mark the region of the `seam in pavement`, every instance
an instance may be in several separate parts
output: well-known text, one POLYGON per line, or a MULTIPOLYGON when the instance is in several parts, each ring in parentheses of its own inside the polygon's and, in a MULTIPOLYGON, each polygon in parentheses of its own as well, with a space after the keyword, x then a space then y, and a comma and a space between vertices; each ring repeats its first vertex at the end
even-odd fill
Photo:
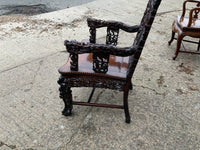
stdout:
MULTIPOLYGON (((51 56, 55 55, 59 53, 66 52, 64 51, 58 51, 60 52, 53 53, 40 58, 35 59, 29 62, 27 62, 23 64, 21 64, 17 66, 7 69, 1 72, 0 71, 0 75, 1 73, 5 73, 6 72, 17 68, 31 63, 34 62, 39 61, 40 60, 39 64, 40 62, 40 64, 33 78, 32 82, 29 83, 24 85, 24 86, 21 87, 23 87, 30 84, 32 84, 31 89, 33 85, 36 77, 38 73, 39 69, 40 71, 41 65, 41 60, 43 63, 43 59, 48 57, 51 56)), ((4 97, 11 94, 12 93, 14 92, 12 91, 8 93, 7 93, 1 96, 4 97)))
POLYGON ((160 95, 165 97, 166 96, 166 92, 162 93, 157 92, 156 90, 149 87, 146 87, 142 85, 139 85, 133 84, 133 86, 139 87, 150 90, 156 93, 156 95, 160 95))
POLYGON ((162 16, 162 15, 174 12, 178 12, 183 10, 181 9, 179 10, 175 10, 163 12, 157 13, 156 17, 157 16, 162 16))
POLYGON ((38 74, 40 70, 42 65, 43 65, 43 59, 39 61, 39 65, 37 70, 36 70, 31 83, 30 82, 31 86, 30 89, 31 91, 34 85, 34 83, 38 74))
POLYGON ((7 69, 2 71, 0 71, 0 74, 11 70, 17 68, 31 63, 36 61, 41 60, 50 56, 52 56, 62 52, 63 51, 59 51, 59 52, 52 53, 43 57, 35 59, 31 61, 21 64, 18 65, 7 69))

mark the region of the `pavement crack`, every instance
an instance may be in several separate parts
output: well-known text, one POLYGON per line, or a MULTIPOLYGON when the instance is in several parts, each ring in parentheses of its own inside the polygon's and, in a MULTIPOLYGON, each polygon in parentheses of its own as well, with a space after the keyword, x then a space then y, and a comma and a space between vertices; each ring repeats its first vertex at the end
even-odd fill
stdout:
POLYGON ((12 91, 9 92, 1 96, 3 98, 4 98, 14 92, 12 91))
MULTIPOLYGON (((0 73, 0 74, 11 70, 15 69, 19 67, 24 66, 31 63, 36 62, 36 64, 38 60, 40 64, 38 65, 40 65, 37 70, 35 75, 34 76, 32 81, 28 83, 23 85, 24 86, 18 87, 18 90, 22 87, 29 85, 31 85, 31 89, 30 87, 31 90, 33 86, 33 84, 35 81, 37 75, 41 68, 41 64, 42 65, 45 58, 55 55, 61 52, 59 51, 60 52, 53 53, 49 55, 45 56, 41 58, 36 59, 29 62, 27 62, 23 64, 21 64, 17 66, 10 68, 1 72, 0 73)), ((5 97, 8 95, 9 95, 15 91, 11 91, 7 93, 6 93, 0 96, 4 98, 5 97)))
POLYGON ((42 60, 39 61, 39 66, 35 73, 34 77, 33 75, 33 81, 32 79, 31 85, 32 85, 30 89, 32 89, 34 83, 39 72, 41 68, 41 66, 42 66, 44 61, 42 60))
POLYGON ((156 95, 160 95, 165 96, 166 95, 165 91, 164 93, 157 92, 156 90, 149 87, 145 87, 147 86, 133 84, 133 86, 139 87, 150 90, 156 93, 156 95))
POLYGON ((162 15, 174 12, 179 12, 183 10, 181 8, 180 10, 176 10, 168 11, 157 13, 156 17, 157 16, 162 16, 162 15))
POLYGON ((51 56, 55 55, 59 53, 60 53, 60 51, 58 52, 52 53, 46 56, 39 58, 33 60, 25 63, 21 64, 18 65, 4 70, 0 71, 0 74, 6 72, 17 68, 31 63, 34 62, 38 61, 39 60, 43 60, 43 59, 48 57, 51 56))
POLYGON ((0 147, 4 146, 8 147, 12 149, 15 149, 16 147, 16 145, 10 145, 5 143, 1 141, 0 142, 0 147))

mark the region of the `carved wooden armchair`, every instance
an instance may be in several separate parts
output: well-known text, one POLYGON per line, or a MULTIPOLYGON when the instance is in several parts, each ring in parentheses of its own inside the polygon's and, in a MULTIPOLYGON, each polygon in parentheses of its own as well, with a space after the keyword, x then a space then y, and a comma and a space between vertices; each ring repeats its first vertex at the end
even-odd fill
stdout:
POLYGON ((179 34, 177 36, 177 45, 175 53, 173 57, 174 61, 178 55, 179 52, 196 54, 200 54, 199 52, 195 52, 187 51, 182 41, 198 44, 197 51, 199 51, 200 45, 200 40, 197 42, 189 40, 184 40, 182 39, 186 36, 189 36, 195 38, 200 38, 200 20, 198 19, 198 15, 200 11, 200 0, 185 0, 183 4, 183 11, 181 16, 178 16, 178 17, 174 22, 172 26, 172 36, 169 42, 168 41, 169 46, 175 38, 174 39, 175 33, 179 34), (196 5, 196 7, 190 10, 189 13, 189 17, 185 17, 186 9, 186 5, 188 2, 197 4, 196 5), (180 50, 181 44, 182 42, 184 50, 185 51, 180 50))
POLYGON ((129 26, 123 23, 115 21, 105 21, 88 18, 87 20, 88 24, 90 33, 90 38, 88 43, 84 42, 70 41, 65 40, 64 44, 67 50, 71 54, 66 64, 65 64, 58 70, 61 75, 58 81, 60 94, 60 98, 62 98, 65 104, 65 108, 61 113, 66 116, 71 115, 73 105, 81 105, 101 107, 105 107, 123 109, 125 110, 126 123, 130 123, 130 118, 128 106, 128 95, 129 91, 132 87, 131 82, 132 77, 146 40, 161 0, 149 0, 147 7, 141 22, 140 26, 129 26), (96 88, 105 88, 122 91, 124 92, 123 105, 116 105, 91 103, 90 101, 95 89, 96 88), (93 89, 88 102, 80 102, 72 100, 72 94, 71 87, 93 87, 93 89), (125 31, 131 33, 137 32, 136 38, 133 45, 129 47, 117 47, 118 34, 120 29, 125 31), (106 44, 96 44, 96 28, 107 27, 106 44))

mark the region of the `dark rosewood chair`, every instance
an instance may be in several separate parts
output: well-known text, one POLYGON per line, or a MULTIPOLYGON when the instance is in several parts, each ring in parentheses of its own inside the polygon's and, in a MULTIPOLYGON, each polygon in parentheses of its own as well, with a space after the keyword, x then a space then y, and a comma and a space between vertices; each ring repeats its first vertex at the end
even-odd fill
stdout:
POLYGON ((187 36, 195 38, 200 38, 200 20, 198 19, 198 15, 200 11, 200 1, 198 0, 185 0, 183 4, 183 11, 181 16, 178 16, 178 17, 174 22, 172 26, 172 35, 171 40, 167 43, 170 45, 175 38, 174 39, 175 33, 179 34, 177 36, 177 44, 176 51, 173 57, 173 60, 175 60, 178 55, 179 52, 196 54, 200 54, 199 52, 197 52, 187 51, 182 41, 198 44, 197 51, 199 51, 200 45, 200 41, 198 42, 193 41, 189 40, 183 40, 184 37, 187 36), (186 5, 188 2, 197 4, 196 5, 196 7, 190 10, 189 13, 189 17, 185 17, 186 9, 186 5), (182 43, 185 50, 184 51, 180 50, 181 44, 182 43))
POLYGON ((61 75, 58 81, 60 93, 60 98, 62 98, 65 104, 65 108, 61 113, 66 116, 71 115, 73 105, 81 105, 101 107, 105 107, 123 109, 125 110, 126 123, 130 123, 130 118, 128 106, 128 97, 129 89, 132 89, 131 79, 132 77, 146 40, 161 0, 149 0, 147 7, 141 22, 140 26, 129 26, 123 23, 115 21, 105 21, 93 19, 87 19, 88 27, 89 25, 90 37, 89 42, 65 41, 64 44, 67 50, 71 54, 66 64, 65 64, 58 70, 61 75), (122 91, 124 92, 123 105, 100 104, 90 102, 92 96, 94 92, 95 88, 105 88, 109 89, 122 91), (89 102, 80 102, 72 100, 72 94, 71 87, 93 87, 93 89, 88 101, 89 102), (116 47, 118 38, 119 30, 123 30, 130 33, 138 32, 134 42, 132 46, 128 47, 116 47), (96 28, 107 27, 106 44, 96 44, 96 28))

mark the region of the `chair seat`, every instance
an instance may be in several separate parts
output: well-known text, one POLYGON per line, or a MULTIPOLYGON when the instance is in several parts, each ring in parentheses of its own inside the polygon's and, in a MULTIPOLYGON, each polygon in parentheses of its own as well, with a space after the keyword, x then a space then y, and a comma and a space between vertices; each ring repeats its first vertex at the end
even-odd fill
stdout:
POLYGON ((180 28, 184 31, 195 31, 193 32, 198 31, 200 31, 200 20, 198 19, 194 22, 196 23, 192 23, 191 26, 192 27, 187 27, 189 20, 190 19, 186 17, 185 16, 183 21, 180 21, 181 17, 182 16, 178 16, 177 19, 176 23, 177 23, 180 28))
POLYGON ((71 59, 69 58, 66 64, 61 67, 58 71, 63 75, 67 76, 82 75, 89 75, 101 77, 101 76, 104 77, 120 79, 126 80, 126 74, 128 67, 128 63, 129 57, 121 57, 110 55, 108 69, 109 70, 105 73, 96 73, 93 69, 93 58, 92 53, 87 53, 85 54, 79 54, 78 62, 78 71, 71 71, 70 68, 70 63, 71 59))

